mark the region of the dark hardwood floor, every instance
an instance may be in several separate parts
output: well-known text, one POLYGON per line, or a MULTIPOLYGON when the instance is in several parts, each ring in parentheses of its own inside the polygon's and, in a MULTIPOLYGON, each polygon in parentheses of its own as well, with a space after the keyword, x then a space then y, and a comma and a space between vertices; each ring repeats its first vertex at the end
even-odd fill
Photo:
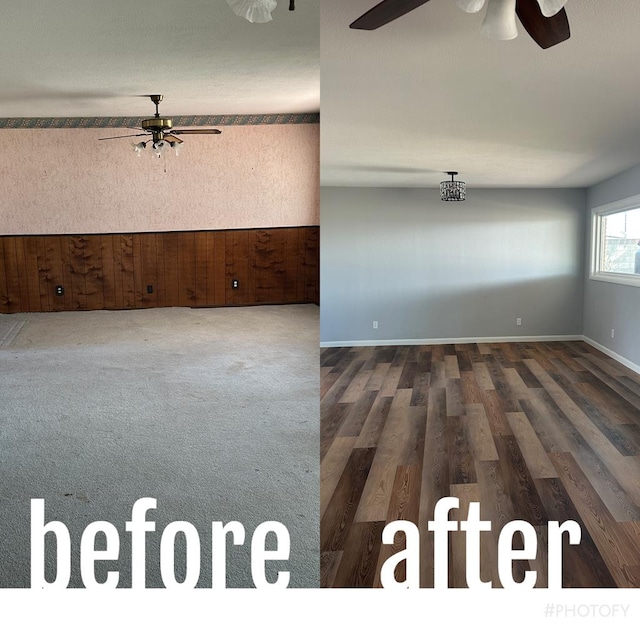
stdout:
MULTIPOLYGON (((491 531, 481 533, 480 577, 500 588, 497 539, 501 529, 510 520, 525 520, 534 526, 539 541, 536 559, 514 563, 514 577, 528 569, 537 571, 536 587, 547 587, 547 521, 576 520, 582 528, 582 541, 574 547, 563 541, 563 587, 640 587, 640 376, 585 343, 585 342, 517 343, 341 348, 325 348, 321 356, 321 583, 323 587, 380 587, 380 569, 384 560, 405 546, 401 535, 394 545, 382 545, 381 534, 386 522, 409 519, 420 528, 420 587, 433 587, 433 534, 426 529, 438 500, 449 495, 460 499, 460 509, 452 511, 452 519, 465 520, 469 502, 479 502, 481 518, 492 523, 491 531)), ((449 587, 466 587, 464 532, 452 532, 449 547, 449 587)), ((402 563, 395 573, 402 580, 402 563)))

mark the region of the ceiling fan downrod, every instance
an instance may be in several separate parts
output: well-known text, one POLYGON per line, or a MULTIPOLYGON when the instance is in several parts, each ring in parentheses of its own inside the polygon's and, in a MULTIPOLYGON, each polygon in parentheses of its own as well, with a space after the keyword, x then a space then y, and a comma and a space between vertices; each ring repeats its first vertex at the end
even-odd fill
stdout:
POLYGON ((148 96, 155 105, 155 114, 154 118, 143 120, 141 124, 142 128, 152 133, 153 141, 157 142, 163 139, 164 137, 165 130, 171 129, 173 125, 171 119, 160 117, 159 110, 159 104, 163 99, 163 95, 156 94, 148 96))
POLYGON ((151 100, 155 105, 156 110, 155 115, 156 118, 159 118, 159 104, 163 99, 163 95, 155 94, 156 95, 151 95, 149 96, 151 100))

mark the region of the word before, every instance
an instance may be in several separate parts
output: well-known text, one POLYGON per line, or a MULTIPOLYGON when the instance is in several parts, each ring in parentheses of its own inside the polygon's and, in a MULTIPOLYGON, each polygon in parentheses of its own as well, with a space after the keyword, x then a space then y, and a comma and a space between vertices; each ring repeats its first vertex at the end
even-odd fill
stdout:
MULTIPOLYGON (((480 575, 480 532, 491 530, 491 522, 480 520, 480 502, 470 502, 467 519, 460 522, 449 520, 449 511, 459 508, 459 498, 446 496, 438 501, 434 509, 434 520, 428 522, 428 530, 434 532, 434 588, 448 588, 449 532, 460 530, 466 532, 466 580, 469 588, 492 588, 492 581, 482 581, 480 575)), ((513 580, 513 560, 532 560, 536 558, 538 541, 536 531, 530 523, 522 520, 509 521, 501 530, 498 539, 498 574, 503 588, 534 588, 537 578, 537 571, 526 570, 522 581, 513 580), (524 544, 522 549, 513 549, 513 537, 520 533, 524 544)), ((397 532, 404 532, 406 541, 405 549, 390 556, 382 565, 380 579, 384 588, 418 588, 420 568, 420 531, 413 522, 397 520, 386 525, 382 533, 382 544, 393 544, 397 532), (406 561, 406 580, 396 581, 395 570, 401 561, 406 561)), ((576 521, 568 520, 561 524, 557 521, 548 521, 548 588, 562 588, 562 536, 566 531, 570 545, 579 545, 581 538, 581 527, 576 521)))
MULTIPOLYGON (((69 531, 64 523, 57 521, 45 522, 45 499, 31 499, 31 588, 67 588, 71 573, 71 541, 69 531), (45 575, 45 534, 54 534, 56 541, 56 577, 51 583, 47 581, 45 575)), ((167 588, 194 588, 199 580, 201 548, 199 535, 195 526, 184 520, 169 523, 162 533, 160 544, 160 565, 162 581, 167 588), (182 533, 186 543, 186 574, 182 582, 176 579, 174 562, 176 537, 182 533)), ((82 580, 86 588, 116 588, 119 580, 119 571, 108 571, 105 582, 98 582, 95 577, 95 565, 97 561, 119 560, 120 538, 115 525, 105 521, 97 521, 89 524, 82 533, 80 547, 80 567, 82 580), (103 549, 95 549, 96 536, 100 533, 104 535, 107 546, 103 549)), ((290 552, 290 537, 288 529, 281 522, 267 521, 257 526, 251 538, 251 573, 256 588, 287 588, 290 576, 288 571, 277 571, 275 582, 269 582, 266 577, 266 561, 288 560, 290 552), (265 549, 266 539, 269 532, 276 535, 276 549, 265 549)), ((147 511, 157 509, 156 498, 145 497, 137 500, 132 507, 131 520, 125 523, 126 531, 131 534, 131 588, 145 589, 146 584, 146 533, 155 531, 156 523, 146 519, 147 511)), ((245 528, 240 522, 232 521, 225 525, 221 522, 211 522, 212 546, 212 588, 226 588, 226 548, 228 533, 233 545, 245 545, 245 528)))

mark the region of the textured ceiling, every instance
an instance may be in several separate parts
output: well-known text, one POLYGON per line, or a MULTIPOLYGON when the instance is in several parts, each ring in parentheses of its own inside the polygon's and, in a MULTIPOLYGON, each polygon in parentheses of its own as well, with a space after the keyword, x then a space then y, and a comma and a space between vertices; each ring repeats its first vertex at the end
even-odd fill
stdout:
POLYGON ((295 12, 288 11, 289 1, 279 0, 271 22, 254 25, 235 15, 224 0, 32 0, 8 0, 4 2, 0 30, 0 118, 29 117, 114 116, 150 115, 154 110, 150 100, 138 97, 158 92, 166 96, 160 110, 163 115, 310 113, 319 111, 319 0, 298 0, 295 12))
POLYGON ((520 26, 516 40, 498 42, 489 40, 479 32, 483 16, 463 13, 452 0, 434 0, 374 32, 349 30, 349 23, 376 4, 376 0, 321 0, 322 123, 321 128, 321 182, 328 185, 389 186, 436 186, 446 170, 457 170, 470 187, 586 187, 640 163, 640 83, 637 78, 637 65, 640 58, 640 1, 568 0, 566 8, 572 32, 571 39, 547 50, 540 49, 520 26))

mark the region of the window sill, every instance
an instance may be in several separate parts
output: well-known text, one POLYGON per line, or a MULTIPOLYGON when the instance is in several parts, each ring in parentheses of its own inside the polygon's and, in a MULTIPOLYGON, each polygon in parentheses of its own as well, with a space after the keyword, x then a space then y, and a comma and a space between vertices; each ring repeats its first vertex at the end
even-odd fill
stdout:
POLYGON ((590 279, 600 281, 624 285, 636 287, 640 287, 640 275, 605 273, 598 272, 590 274, 590 279))

